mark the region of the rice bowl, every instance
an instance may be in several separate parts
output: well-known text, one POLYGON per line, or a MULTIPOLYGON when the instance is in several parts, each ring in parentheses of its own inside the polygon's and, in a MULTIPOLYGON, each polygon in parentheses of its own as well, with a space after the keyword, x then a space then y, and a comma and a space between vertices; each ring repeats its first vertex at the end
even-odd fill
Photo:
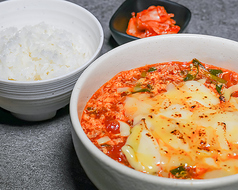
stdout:
MULTIPOLYGON (((77 35, 77 38, 82 38, 84 42, 87 46, 89 51, 82 50, 91 54, 84 62, 68 71, 67 64, 63 62, 63 70, 58 72, 57 76, 50 75, 48 79, 43 77, 42 73, 46 73, 47 77, 47 69, 38 76, 33 73, 34 68, 29 70, 29 74, 26 74, 24 70, 22 71, 23 75, 35 79, 45 78, 43 80, 20 81, 8 80, 9 69, 4 71, 5 79, 0 78, 0 107, 9 111, 18 118, 30 121, 40 121, 52 118, 56 115, 57 110, 65 106, 69 103, 71 92, 77 79, 88 65, 99 56, 103 43, 104 36, 101 24, 99 22, 96 17, 84 8, 72 3, 66 1, 50 0, 13 0, 9 1, 0 2, 1 30, 6 30, 13 27, 16 32, 27 26, 35 26, 41 23, 45 23, 47 26, 54 27, 58 30, 66 31, 71 34, 77 35)), ((66 57, 65 61, 69 62, 72 58, 74 63, 76 63, 74 59, 79 59, 71 54, 70 57, 66 57)), ((12 56, 10 63, 15 62, 15 56, 12 56)), ((27 60, 29 57, 29 50, 26 54, 27 60)), ((67 46, 63 45, 65 49, 69 50, 67 46)), ((23 61, 23 64, 29 65, 30 64, 23 61)), ((15 79, 12 75, 9 79, 15 79)), ((58 66, 52 68, 57 70, 58 66)), ((18 52, 12 49, 13 53, 18 52)), ((57 52, 59 56, 61 52, 57 52)), ((59 61, 59 57, 55 60, 59 61)), ((51 56, 54 57, 54 56, 51 52, 51 56)), ((27 42, 27 40, 22 41, 27 42)), ((48 69, 52 70, 50 67, 48 69)))

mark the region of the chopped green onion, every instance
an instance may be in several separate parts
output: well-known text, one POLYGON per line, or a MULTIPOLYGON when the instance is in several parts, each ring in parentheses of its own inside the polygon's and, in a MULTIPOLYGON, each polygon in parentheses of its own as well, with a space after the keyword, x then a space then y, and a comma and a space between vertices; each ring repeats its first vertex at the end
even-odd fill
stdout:
POLYGON ((220 94, 221 94, 221 90, 223 85, 218 85, 217 83, 216 88, 217 92, 220 94))
POLYGON ((150 92, 150 90, 146 88, 142 88, 140 89, 135 90, 131 93, 145 92, 150 92))
POLYGON ((195 58, 195 59, 192 60, 193 65, 197 67, 198 69, 198 65, 199 66, 206 70, 204 66, 202 65, 200 61, 195 58))
POLYGON ((154 87, 150 84, 147 84, 148 89, 152 90, 153 88, 154 87))
POLYGON ((188 177, 188 173, 184 166, 180 166, 174 169, 170 170, 170 173, 176 177, 177 178, 187 178, 188 177))
POLYGON ((148 72, 152 72, 158 70, 154 67, 150 67, 148 70, 148 72))
POLYGON ((184 79, 184 81, 187 81, 195 79, 195 76, 188 73, 184 79))
POLYGON ((91 114, 97 114, 97 112, 98 112, 96 108, 91 107, 87 107, 87 111, 91 114))
POLYGON ((205 69, 204 66, 200 63, 201 62, 196 59, 194 59, 192 60, 193 66, 197 68, 197 70, 196 74, 192 75, 193 74, 188 73, 184 79, 184 81, 194 80, 197 76, 199 72, 199 66, 205 69))
POLYGON ((133 89, 132 93, 145 92, 150 92, 150 89, 145 88, 141 88, 141 85, 139 84, 137 84, 133 89))
POLYGON ((204 70, 205 74, 208 77, 212 80, 216 81, 218 84, 218 82, 224 84, 227 82, 227 81, 217 76, 218 75, 222 73, 222 71, 217 69, 210 69, 209 71, 204 67, 200 61, 195 58, 195 59, 192 60, 193 65, 197 68, 197 74, 195 75, 191 75, 189 72, 184 79, 184 81, 193 80, 195 79, 199 71, 199 67, 200 67, 204 70))
POLYGON ((210 68, 209 73, 216 76, 224 72, 221 70, 215 69, 211 69, 210 68))
POLYGON ((226 80, 216 76, 212 74, 208 74, 208 75, 210 78, 211 79, 217 81, 215 82, 219 82, 225 84, 227 81, 226 80))

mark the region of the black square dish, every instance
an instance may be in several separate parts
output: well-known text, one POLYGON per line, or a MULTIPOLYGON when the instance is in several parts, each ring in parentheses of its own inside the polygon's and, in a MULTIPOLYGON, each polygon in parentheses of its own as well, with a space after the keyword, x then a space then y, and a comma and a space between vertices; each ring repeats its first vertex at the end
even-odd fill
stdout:
POLYGON ((176 25, 180 26, 180 30, 179 33, 182 33, 187 26, 191 18, 191 13, 189 9, 182 5, 168 0, 126 0, 126 1, 122 3, 122 4, 113 15, 110 21, 109 26, 113 37, 119 45, 135 40, 139 38, 126 34, 126 30, 128 25, 128 23, 132 15, 131 16, 132 11, 137 13, 142 11, 153 5, 156 6, 163 6, 166 10, 169 13, 173 13, 174 15, 173 19, 176 21, 176 25))

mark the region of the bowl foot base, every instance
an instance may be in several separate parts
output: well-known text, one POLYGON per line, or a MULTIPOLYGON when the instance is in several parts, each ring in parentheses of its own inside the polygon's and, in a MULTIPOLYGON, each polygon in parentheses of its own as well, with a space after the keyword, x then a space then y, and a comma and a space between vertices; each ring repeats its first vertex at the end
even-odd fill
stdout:
POLYGON ((20 114, 11 112, 12 115, 19 119, 27 121, 40 121, 47 120, 53 118, 56 114, 57 111, 51 111, 53 112, 49 112, 35 115, 27 114, 20 114))

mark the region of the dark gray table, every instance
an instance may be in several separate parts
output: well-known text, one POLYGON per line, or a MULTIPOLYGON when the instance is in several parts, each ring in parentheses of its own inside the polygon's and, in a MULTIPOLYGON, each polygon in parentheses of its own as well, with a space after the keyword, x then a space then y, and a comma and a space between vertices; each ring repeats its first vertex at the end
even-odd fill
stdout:
MULTIPOLYGON (((15 118, 8 112, 0 108, 0 189, 29 189, 33 190, 38 189, 57 190, 63 189, 72 190, 76 189, 85 190, 95 190, 97 189, 86 176, 76 156, 72 142, 70 130, 69 106, 58 111, 56 117, 48 121, 33 123, 22 121, 15 118)), ((192 13, 192 18, 185 32, 186 33, 206 34, 226 38, 233 40, 238 41, 238 0, 173 0, 188 7, 192 13)), ((124 0, 70 0, 75 3, 85 8, 93 13, 101 23, 103 27, 105 35, 104 44, 102 51, 103 54, 117 46, 116 42, 112 39, 108 26, 110 17, 124 0)))

